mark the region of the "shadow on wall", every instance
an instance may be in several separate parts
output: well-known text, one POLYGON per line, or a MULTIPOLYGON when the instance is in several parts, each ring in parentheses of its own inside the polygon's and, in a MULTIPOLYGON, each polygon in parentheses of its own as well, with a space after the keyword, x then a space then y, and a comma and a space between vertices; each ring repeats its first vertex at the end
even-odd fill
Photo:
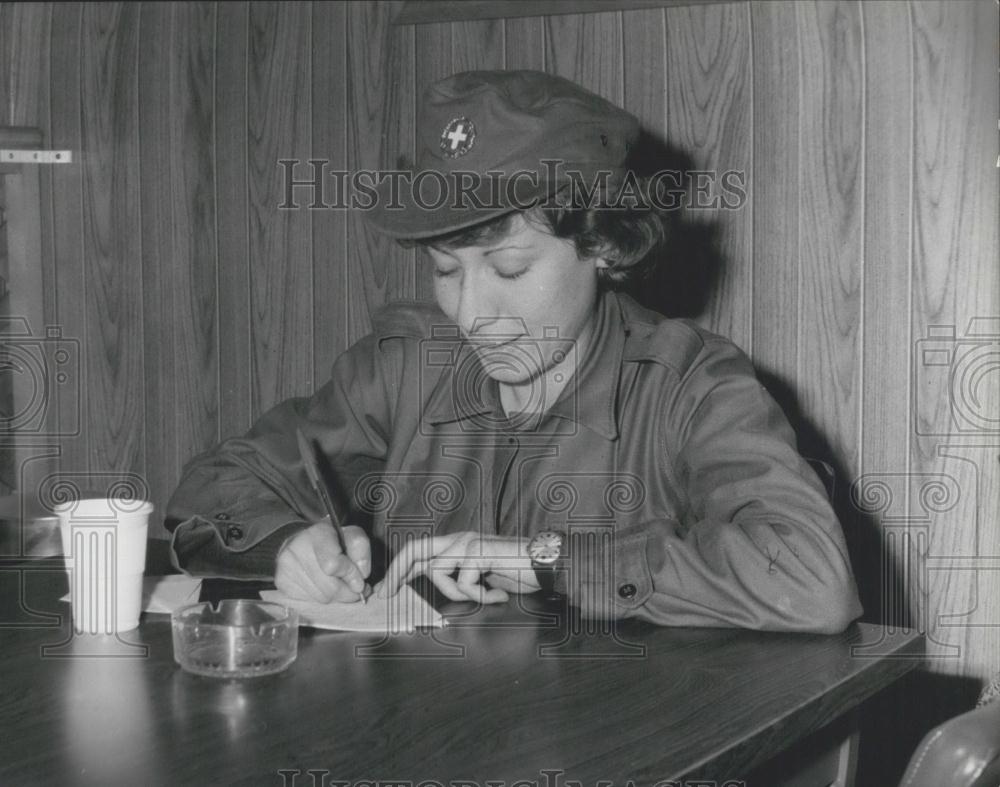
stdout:
MULTIPOLYGON (((677 210, 670 213, 669 239, 663 248, 655 252, 660 258, 650 274, 627 287, 626 291, 641 304, 672 318, 694 318, 703 313, 715 288, 724 263, 719 246, 720 229, 716 223, 703 221, 696 222, 687 217, 684 210, 677 210)), ((688 154, 643 130, 629 160, 629 166, 638 174, 647 176, 663 170, 684 173, 696 170, 695 163, 688 154)))

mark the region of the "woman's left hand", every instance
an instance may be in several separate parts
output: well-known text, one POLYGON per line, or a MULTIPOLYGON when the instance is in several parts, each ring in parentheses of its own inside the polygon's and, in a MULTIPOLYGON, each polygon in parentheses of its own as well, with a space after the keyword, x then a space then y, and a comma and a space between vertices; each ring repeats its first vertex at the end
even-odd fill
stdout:
POLYGON ((539 589, 527 550, 527 539, 509 536, 484 536, 477 532, 467 531, 412 540, 402 548, 388 568, 385 578, 376 589, 376 594, 380 599, 394 595, 403 584, 422 574, 427 576, 445 597, 454 601, 471 600, 486 604, 506 602, 509 598, 508 592, 529 593, 539 589))

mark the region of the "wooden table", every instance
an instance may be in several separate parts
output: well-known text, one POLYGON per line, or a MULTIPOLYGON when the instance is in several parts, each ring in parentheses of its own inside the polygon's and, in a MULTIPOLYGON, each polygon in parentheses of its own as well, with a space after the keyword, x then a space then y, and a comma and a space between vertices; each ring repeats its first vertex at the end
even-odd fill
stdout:
POLYGON ((0 714, 0 784, 118 785, 241 784, 310 787, 362 781, 473 782, 530 780, 549 787, 576 780, 586 787, 605 783, 645 785, 689 779, 737 780, 802 738, 843 718, 851 709, 919 664, 920 636, 887 637, 879 627, 860 623, 838 636, 772 634, 720 629, 659 628, 633 621, 573 632, 573 616, 530 598, 500 608, 448 603, 441 608, 452 624, 445 629, 387 639, 369 635, 302 630, 297 661, 282 675, 243 681, 214 680, 185 674, 173 661, 169 617, 146 614, 138 630, 103 641, 70 635, 67 604, 58 601, 66 586, 59 559, 20 561, 0 560, 0 648, 3 657, 0 714))

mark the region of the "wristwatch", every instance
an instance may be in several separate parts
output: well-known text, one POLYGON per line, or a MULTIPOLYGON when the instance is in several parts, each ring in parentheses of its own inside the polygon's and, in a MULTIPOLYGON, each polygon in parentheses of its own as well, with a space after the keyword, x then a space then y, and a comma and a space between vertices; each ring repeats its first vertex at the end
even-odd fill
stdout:
POLYGON ((560 596, 555 591, 556 570, 565 568, 568 562, 567 550, 568 544, 564 533, 557 531, 541 531, 532 538, 528 545, 528 554, 538 582, 545 597, 549 600, 557 600, 560 596))

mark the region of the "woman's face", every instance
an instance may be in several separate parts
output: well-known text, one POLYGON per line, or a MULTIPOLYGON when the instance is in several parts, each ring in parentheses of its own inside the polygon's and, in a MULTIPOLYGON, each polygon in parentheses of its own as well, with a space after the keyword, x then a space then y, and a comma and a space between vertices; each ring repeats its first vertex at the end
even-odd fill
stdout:
POLYGON ((554 367, 582 356, 595 310, 597 290, 597 268, 606 264, 600 259, 580 259, 572 242, 555 237, 547 229, 516 214, 506 235, 485 245, 451 249, 427 248, 433 264, 435 298, 446 315, 458 325, 469 342, 473 344, 488 374, 500 382, 515 385, 529 382, 554 367))

